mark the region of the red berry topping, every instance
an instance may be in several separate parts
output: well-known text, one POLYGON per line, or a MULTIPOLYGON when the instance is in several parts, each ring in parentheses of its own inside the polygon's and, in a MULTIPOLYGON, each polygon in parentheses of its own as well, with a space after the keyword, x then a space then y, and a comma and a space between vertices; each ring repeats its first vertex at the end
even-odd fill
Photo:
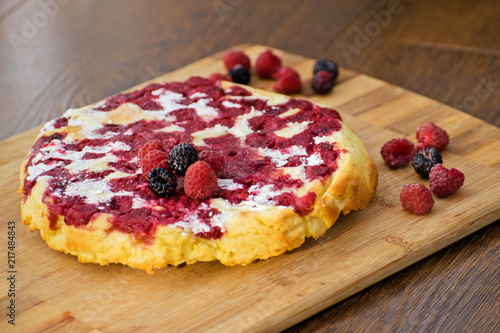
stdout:
POLYGON ((410 184, 404 185, 400 193, 400 201, 403 208, 415 214, 420 215, 429 214, 434 204, 434 200, 431 191, 421 183, 412 183, 410 184))
POLYGON ((398 168, 406 166, 413 158, 416 152, 414 144, 406 138, 397 138, 389 141, 384 144, 381 149, 381 154, 386 164, 391 168, 398 168))
POLYGON ((146 143, 139 151, 138 156, 138 164, 140 167, 142 163, 142 159, 150 152, 154 150, 156 150, 165 151, 163 145, 160 140, 151 140, 146 143))
POLYGON ((335 82, 334 78, 331 73, 325 70, 323 70, 315 73, 311 82, 311 85, 314 91, 319 94, 325 94, 331 91, 333 88, 335 82))
POLYGON ((201 152, 200 152, 198 156, 200 161, 203 161, 210 165, 215 172, 217 176, 220 176, 223 172, 225 168, 226 162, 225 164, 225 159, 223 155, 217 151, 213 150, 205 150, 201 152))
POLYGON ((151 150, 142 160, 140 165, 142 170, 143 177, 147 180, 150 173, 152 169, 158 168, 169 169, 169 166, 167 161, 168 155, 165 151, 160 150, 156 149, 157 150, 151 150))
POLYGON ((449 137, 446 131, 433 123, 434 122, 428 122, 427 124, 419 126, 416 132, 416 137, 418 142, 417 147, 417 151, 428 147, 432 147, 436 148, 439 152, 443 151, 449 143, 449 137))
POLYGON ((441 197, 446 197, 458 191, 464 183, 465 178, 464 174, 455 168, 447 169, 441 164, 437 164, 431 169, 429 177, 430 179, 430 189, 436 196, 441 197))
POLYGON ((202 161, 198 161, 191 165, 190 165, 186 172, 184 180, 184 190, 187 196, 194 199, 204 199, 213 196, 217 192, 219 188, 216 174, 210 165, 202 161))
POLYGON ((240 51, 228 51, 223 57, 223 62, 226 69, 228 70, 235 67, 237 65, 241 65, 247 69, 248 70, 250 70, 250 60, 248 56, 242 52, 240 51))
POLYGON ((296 71, 289 67, 286 67, 279 70, 277 74, 278 81, 273 85, 273 88, 276 92, 284 94, 291 94, 300 92, 301 88, 301 82, 299 74, 296 71))
POLYGON ((258 58, 256 62, 256 71, 259 77, 264 78, 273 78, 276 73, 280 70, 281 66, 281 59, 273 54, 271 50, 267 50, 261 54, 258 58))
POLYGON ((176 134, 170 133, 169 133, 162 138, 162 142, 164 149, 168 152, 172 150, 173 148, 179 144, 186 142, 190 142, 193 140, 192 139, 191 135, 185 132, 173 132, 176 134))
POLYGON ((212 82, 216 82, 221 80, 228 81, 232 81, 231 77, 229 75, 215 72, 211 74, 210 74, 209 78, 212 82))

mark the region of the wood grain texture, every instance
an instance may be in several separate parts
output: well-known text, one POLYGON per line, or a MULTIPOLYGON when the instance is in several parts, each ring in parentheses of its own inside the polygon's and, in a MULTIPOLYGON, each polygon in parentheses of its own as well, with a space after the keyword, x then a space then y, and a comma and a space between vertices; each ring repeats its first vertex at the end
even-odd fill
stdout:
POLYGON ((482 1, 476 4, 468 1, 456 1, 451 4, 437 4, 432 1, 387 0, 338 2, 304 1, 274 1, 271 5, 264 1, 239 1, 217 0, 200 3, 190 0, 178 4, 171 1, 152 1, 148 6, 132 1, 91 1, 34 0, 3 2, 0 7, 4 38, 0 39, 1 60, 4 70, 0 72, 0 108, 3 122, 0 128, 0 140, 55 117, 69 107, 83 106, 236 44, 256 42, 314 58, 329 57, 337 60, 341 65, 422 94, 478 117, 496 126, 500 126, 500 49, 499 24, 500 7, 495 0, 482 1), (39 4, 55 3, 52 10, 39 4))
POLYGON ((297 325, 284 332, 355 332, 359 331, 372 332, 404 332, 413 330, 419 332, 469 332, 473 331, 484 332, 497 332, 500 328, 498 317, 498 303, 500 279, 499 265, 490 270, 489 265, 500 261, 500 227, 498 222, 438 252, 432 256, 368 288, 361 293, 349 298, 297 325), (440 277, 439 283, 432 282, 433 278, 437 273, 440 277), (387 297, 380 297, 381 293, 388 293, 387 297), (413 323, 410 328, 409 322, 413 323))
MULTIPOLYGON (((179 2, 150 0, 147 6, 135 1, 61 1, 56 13, 15 48, 8 36, 12 33, 22 37, 25 19, 31 22, 42 11, 41 2, 54 2, 49 0, 31 1, 12 0, 0 2, 0 21, 2 28, 0 43, 0 140, 33 127, 61 114, 67 108, 85 105, 239 43, 254 42, 272 46, 313 58, 332 57, 344 67, 376 77, 439 101, 498 126, 500 122, 499 74, 500 62, 500 7, 495 0, 477 2, 464 0, 440 3, 431 0, 413 1, 400 1, 403 10, 391 16, 389 23, 354 53, 348 59, 341 49, 343 43, 355 46, 355 37, 375 20, 372 11, 379 14, 388 9, 389 0, 364 1, 229 1, 225 0, 200 2, 192 0, 179 2), (217 4, 227 4, 226 11, 215 9, 217 4)), ((315 317, 316 326, 305 326, 310 329, 328 331, 331 324, 338 331, 363 331, 363 327, 371 327, 373 320, 360 315, 369 309, 372 303, 363 301, 368 298, 377 300, 376 307, 385 311, 380 320, 388 325, 394 321, 391 316, 401 305, 392 299, 396 289, 413 296, 413 284, 399 286, 399 281, 423 281, 425 290, 446 284, 440 297, 442 304, 455 297, 454 289, 466 290, 470 300, 457 300, 457 306, 445 308, 434 302, 432 295, 420 293, 420 304, 436 304, 431 307, 411 308, 412 315, 400 315, 398 321, 401 331, 409 331, 417 327, 428 327, 430 320, 439 323, 453 331, 461 331, 460 323, 471 322, 471 331, 487 331, 475 318, 489 318, 490 323, 497 321, 500 305, 480 291, 498 274, 499 261, 497 255, 499 226, 498 222, 476 233, 485 237, 482 248, 476 245, 480 238, 466 238, 449 247, 441 257, 432 256, 400 274, 407 274, 403 280, 396 277, 349 298, 348 306, 336 306, 315 317), (463 288, 469 284, 463 279, 445 280, 444 275, 464 269, 473 272, 478 263, 485 263, 484 270, 474 276, 476 288, 463 288), (445 265, 456 256, 462 257, 456 265, 445 265)), ((500 164, 500 140, 489 140, 495 128, 469 119, 466 126, 455 127, 458 144, 449 148, 465 157, 488 162, 492 167, 500 164), (475 136, 484 129, 486 138, 475 136)), ((395 99, 405 92, 384 87, 364 96, 364 100, 353 100, 341 107, 357 107, 360 113, 377 106, 377 98, 382 95, 395 99)), ((0 220, 7 221, 18 213, 8 213, 4 208, 17 203, 17 198, 12 197, 0 203, 0 220)), ((395 130, 411 136, 413 127, 403 119, 390 125, 395 130)), ((25 154, 4 143, 1 148, 8 148, 8 154, 0 157, 0 161, 15 164, 9 153, 25 154)), ((14 178, 0 184, 2 189, 13 185, 14 178)), ((461 119, 461 115, 455 118, 442 117, 447 124, 461 119)), ((425 113, 416 113, 410 117, 424 120, 425 113)), ((500 300, 498 288, 490 293, 500 300)), ((440 110, 450 109, 441 105, 440 110)))
MULTIPOLYGON (((217 263, 201 263, 189 266, 162 269, 152 276, 121 265, 101 266, 77 263, 76 258, 49 249, 37 234, 32 234, 22 225, 17 226, 17 260, 19 300, 17 327, 29 331, 54 330, 120 332, 169 330, 174 331, 279 331, 291 326, 387 277, 454 242, 493 222, 500 215, 499 189, 494 183, 500 176, 500 165, 487 166, 479 156, 476 160, 467 159, 449 149, 444 152, 444 160, 467 174, 467 183, 456 195, 444 200, 438 200, 431 215, 423 217, 410 214, 401 209, 398 202, 399 188, 406 183, 420 180, 410 168, 392 171, 385 167, 378 153, 380 146, 391 137, 405 135, 404 130, 397 132, 393 125, 402 119, 393 115, 396 107, 415 128, 422 116, 455 129, 450 132, 452 144, 463 135, 473 141, 481 137, 485 146, 500 139, 500 130, 489 125, 491 133, 486 140, 479 132, 471 136, 466 129, 487 125, 470 116, 447 108, 444 114, 450 116, 441 118, 441 104, 374 78, 344 69, 333 93, 323 96, 311 95, 310 99, 337 107, 363 141, 373 157, 380 171, 378 191, 371 205, 366 209, 341 218, 327 234, 317 241, 309 240, 300 248, 273 259, 254 263, 244 267, 225 267, 217 263), (377 106, 356 108, 354 104, 365 96, 377 106), (383 91, 379 100, 372 96, 379 90, 383 91), (43 258, 44 265, 37 265, 38 258, 43 258)), ((0 185, 5 189, 0 206, 2 218, 19 222, 19 199, 14 193, 20 183, 16 177, 20 162, 35 136, 34 130, 0 142, 0 155, 8 156, 0 166, 0 185)), ((215 54, 153 80, 182 80, 194 74, 205 75, 222 69, 221 57, 223 52, 215 54)), ((426 286, 408 280, 407 286, 425 295, 403 298, 403 307, 410 307, 419 300, 425 301, 457 287, 450 283, 429 292, 426 286)), ((311 79, 310 64, 314 60, 275 49, 287 66, 296 67, 305 83, 311 79)), ((400 329, 398 325, 385 320, 363 327, 369 330, 385 330, 400 329)), ((257 45, 243 45, 242 49, 253 59, 268 47, 257 45)), ((446 299, 445 311, 455 303, 462 304, 469 299, 455 292, 455 297, 446 299)), ((317 324, 317 316, 290 330, 307 330, 317 324)), ((259 87, 268 87, 273 82, 252 77, 252 83, 259 87)), ((477 325, 483 328, 491 326, 490 316, 478 320, 477 325)), ((453 272, 451 280, 472 271, 459 269, 453 272)), ((335 329, 337 324, 320 320, 325 330, 335 329)), ((432 306, 443 307, 440 301, 423 306, 421 312, 432 306)), ((395 289, 390 299, 393 303, 401 299, 395 289)), ((474 270, 475 274, 488 264, 484 260, 482 265, 474 270)), ((10 328, 6 322, 0 322, 0 329, 10 328)), ((6 239, 1 239, 0 246, 7 248, 6 239)), ((440 328, 444 322, 435 323, 425 322, 440 328)), ((492 283, 489 295, 494 295, 495 287, 492 283)), ((6 280, 5 273, 1 272, 0 279, 6 280)), ((498 300, 493 296, 491 302, 498 300)))

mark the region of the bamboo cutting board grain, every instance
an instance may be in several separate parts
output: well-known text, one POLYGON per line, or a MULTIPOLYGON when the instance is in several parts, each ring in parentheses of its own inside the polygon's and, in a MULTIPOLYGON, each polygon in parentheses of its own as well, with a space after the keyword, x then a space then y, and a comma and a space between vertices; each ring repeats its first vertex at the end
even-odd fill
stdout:
MULTIPOLYGON (((337 108, 362 140, 376 162, 379 172, 379 186, 375 197, 367 209, 341 217, 327 234, 316 241, 310 239, 300 248, 272 259, 253 263, 244 267, 226 267, 216 262, 164 268, 153 275, 120 265, 104 266, 78 263, 75 257, 51 250, 40 237, 38 232, 30 233, 20 220, 19 207, 20 196, 15 192, 19 186, 18 174, 20 163, 34 141, 38 128, 0 142, 0 217, 1 227, 0 248, 7 249, 7 221, 16 222, 16 330, 21 331, 114 332, 193 331, 208 332, 277 331, 293 325, 433 253, 500 218, 500 129, 435 101, 371 77, 343 69, 333 92, 325 96, 314 95, 309 85, 314 60, 275 49, 282 58, 285 66, 292 66, 300 72, 304 85, 302 96, 337 108), (437 199, 431 215, 417 216, 406 212, 399 206, 399 192, 402 185, 412 182, 423 182, 410 166, 399 170, 388 170, 379 154, 380 147, 389 139, 405 136, 414 141, 416 127, 430 120, 447 130, 451 138, 450 145, 443 154, 444 166, 458 168, 466 174, 465 185, 457 194, 445 199, 437 199)), ((214 71, 223 72, 221 52, 156 79, 160 81, 183 80, 193 75, 207 76, 214 71)), ((258 45, 241 45, 242 49, 251 57, 252 63, 266 47, 258 45)), ((4 291, 8 290, 6 271, 1 271, 2 290, 1 307, 8 306, 9 299, 4 291)), ((273 82, 252 76, 252 85, 258 88, 271 89, 273 82)), ((4 318, 0 323, 0 331, 4 332, 15 329, 4 318)), ((2 255, 3 267, 7 267, 7 255, 2 255)))

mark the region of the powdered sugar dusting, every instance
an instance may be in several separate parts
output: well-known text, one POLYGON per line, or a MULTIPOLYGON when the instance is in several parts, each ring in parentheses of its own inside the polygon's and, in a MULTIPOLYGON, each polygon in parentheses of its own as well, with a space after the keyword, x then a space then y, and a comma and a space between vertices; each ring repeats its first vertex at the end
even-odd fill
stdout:
POLYGON ((295 156, 308 156, 307 152, 304 147, 294 146, 283 150, 276 150, 264 148, 259 148, 260 154, 265 157, 266 156, 270 157, 275 164, 279 167, 283 167, 288 163, 288 159, 295 156))

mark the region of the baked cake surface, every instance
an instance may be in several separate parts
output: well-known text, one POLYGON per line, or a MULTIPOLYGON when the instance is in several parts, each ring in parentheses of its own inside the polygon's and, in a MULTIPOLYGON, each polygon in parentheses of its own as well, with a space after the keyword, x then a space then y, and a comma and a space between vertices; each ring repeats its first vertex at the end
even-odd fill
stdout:
POLYGON ((120 263, 151 272, 167 265, 217 260, 226 265, 247 264, 257 259, 268 259, 300 246, 307 237, 320 238, 334 223, 340 214, 365 208, 371 200, 377 185, 377 170, 366 149, 336 110, 310 102, 226 82, 217 85, 198 76, 185 81, 150 85, 138 91, 113 96, 102 102, 78 109, 70 109, 61 117, 46 124, 21 167, 21 219, 33 231, 39 228, 42 238, 54 249, 78 256, 80 262, 120 263), (157 139, 170 148, 179 143, 190 142, 199 150, 216 150, 225 157, 225 168, 218 178, 219 190, 213 197, 196 201, 186 196, 182 188, 182 176, 178 175, 179 185, 172 197, 160 199, 151 191, 137 164, 137 154, 145 143, 157 139))

